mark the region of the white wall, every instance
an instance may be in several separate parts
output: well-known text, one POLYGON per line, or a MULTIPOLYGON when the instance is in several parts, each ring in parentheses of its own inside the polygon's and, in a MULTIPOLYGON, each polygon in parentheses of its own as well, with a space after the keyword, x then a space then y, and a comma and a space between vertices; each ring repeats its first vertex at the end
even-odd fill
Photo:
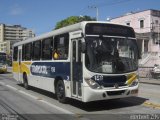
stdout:
POLYGON ((120 24, 125 25, 126 25, 127 22, 130 22, 130 26, 133 27, 136 33, 144 33, 152 31, 150 30, 151 28, 151 19, 150 12, 152 11, 148 10, 147 11, 143 11, 138 13, 128 13, 127 15, 113 19, 111 19, 111 22, 120 24), (140 28, 140 20, 144 20, 144 28, 140 28))
POLYGON ((156 17, 154 16, 153 15, 152 20, 154 24, 153 23, 154 28, 154 32, 158 32, 158 27, 159 29, 159 33, 160 31, 160 17, 156 17), (158 21, 158 24, 156 24, 156 21, 158 21))
POLYGON ((0 24, 0 42, 3 42, 4 38, 4 25, 2 24, 0 24))

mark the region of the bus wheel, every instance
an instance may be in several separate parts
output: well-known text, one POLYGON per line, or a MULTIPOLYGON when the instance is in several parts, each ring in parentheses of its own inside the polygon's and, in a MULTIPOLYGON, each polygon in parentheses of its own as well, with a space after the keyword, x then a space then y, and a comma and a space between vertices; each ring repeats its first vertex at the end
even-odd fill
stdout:
POLYGON ((29 88, 27 77, 27 75, 25 73, 23 76, 23 82, 24 88, 28 90, 29 88))
POLYGON ((64 82, 62 80, 58 80, 57 84, 56 85, 56 96, 59 102, 64 103, 68 102, 67 101, 67 99, 65 95, 65 89, 64 82))

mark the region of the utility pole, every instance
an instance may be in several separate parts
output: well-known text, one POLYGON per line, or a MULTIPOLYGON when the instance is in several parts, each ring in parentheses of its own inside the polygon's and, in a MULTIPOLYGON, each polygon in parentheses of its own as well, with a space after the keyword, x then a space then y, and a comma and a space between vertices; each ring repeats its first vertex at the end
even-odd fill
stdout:
POLYGON ((96 20, 98 21, 99 14, 98 7, 96 6, 88 6, 88 8, 95 9, 96 9, 96 20))

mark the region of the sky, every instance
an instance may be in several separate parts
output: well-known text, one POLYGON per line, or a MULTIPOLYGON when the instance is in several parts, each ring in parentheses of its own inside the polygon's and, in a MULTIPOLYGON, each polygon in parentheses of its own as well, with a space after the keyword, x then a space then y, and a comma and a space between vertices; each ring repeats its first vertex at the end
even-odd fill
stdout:
POLYGON ((98 12, 99 16, 98 19, 102 21, 106 21, 108 17, 109 18, 112 18, 120 16, 125 14, 129 12, 133 12, 142 11, 148 9, 153 9, 160 10, 160 0, 0 0, 0 23, 15 25, 20 25, 27 28, 32 30, 38 35, 48 32, 54 29, 56 23, 70 16, 82 16, 87 15, 92 17, 96 17, 96 10, 95 8, 91 8, 91 6, 94 6, 98 8, 98 12))

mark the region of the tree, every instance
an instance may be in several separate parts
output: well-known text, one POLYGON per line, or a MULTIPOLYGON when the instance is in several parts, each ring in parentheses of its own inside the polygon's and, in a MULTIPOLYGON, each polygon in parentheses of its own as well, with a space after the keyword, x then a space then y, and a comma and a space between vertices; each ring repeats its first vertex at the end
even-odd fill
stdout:
POLYGON ((89 17, 91 16, 71 16, 67 18, 58 22, 57 23, 54 29, 57 29, 70 25, 83 21, 94 21, 97 19, 93 18, 89 17))

